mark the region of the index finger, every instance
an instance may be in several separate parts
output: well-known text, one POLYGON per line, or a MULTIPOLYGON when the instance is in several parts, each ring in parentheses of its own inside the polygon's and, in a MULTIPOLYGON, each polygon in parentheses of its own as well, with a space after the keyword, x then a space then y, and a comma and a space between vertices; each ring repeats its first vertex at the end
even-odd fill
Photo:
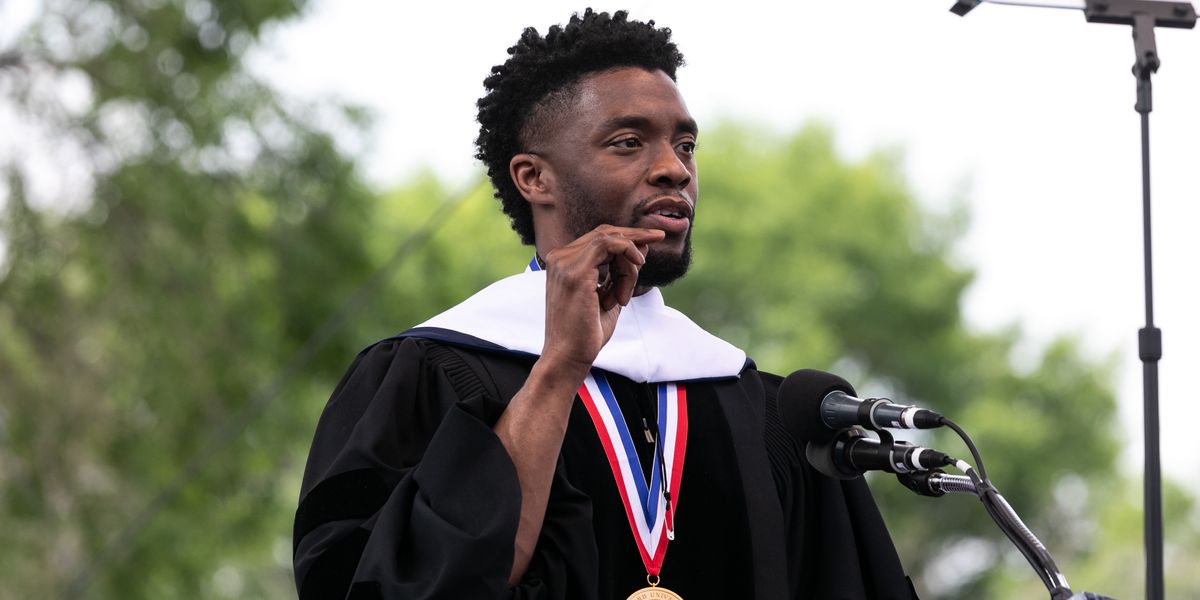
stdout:
POLYGON ((659 229, 630 227, 612 226, 607 226, 605 233, 616 233, 636 243, 642 243, 659 241, 665 238, 666 232, 659 229))

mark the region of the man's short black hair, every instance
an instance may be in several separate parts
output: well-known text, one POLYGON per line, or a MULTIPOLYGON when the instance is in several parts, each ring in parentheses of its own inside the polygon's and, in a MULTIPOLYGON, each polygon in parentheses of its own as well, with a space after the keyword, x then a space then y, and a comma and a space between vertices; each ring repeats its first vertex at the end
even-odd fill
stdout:
POLYGON ((497 197, 524 244, 534 244, 532 210, 509 176, 509 164, 513 155, 530 150, 542 134, 554 126, 565 109, 573 105, 577 84, 586 75, 621 67, 634 66, 652 71, 661 70, 675 81, 677 68, 684 63, 682 55, 672 41, 670 28, 656 28, 653 20, 647 22, 629 21, 624 10, 610 15, 587 8, 582 16, 574 13, 566 26, 553 25, 543 38, 532 26, 524 30, 518 43, 509 49, 510 58, 502 65, 494 66, 484 83, 487 93, 477 101, 480 132, 476 141, 477 157, 485 164, 497 197))

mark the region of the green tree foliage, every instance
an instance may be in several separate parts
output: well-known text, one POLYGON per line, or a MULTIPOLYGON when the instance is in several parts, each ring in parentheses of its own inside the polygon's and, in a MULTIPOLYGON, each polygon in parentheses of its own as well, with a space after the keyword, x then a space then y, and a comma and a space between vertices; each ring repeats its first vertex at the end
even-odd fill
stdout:
MULTIPOLYGON (((0 478, 0 598, 52 597, 83 590, 90 597, 291 597, 290 529, 304 457, 320 410, 345 366, 362 346, 428 318, 497 278, 522 269, 531 251, 518 243, 482 180, 447 186, 426 174, 381 197, 362 186, 353 163, 324 130, 354 130, 355 111, 290 103, 246 74, 241 60, 267 22, 296 15, 301 5, 286 1, 176 0, 105 1, 55 0, 16 48, 0 48, 0 108, 20 114, 32 146, 74 148, 78 203, 37 196, 37 177, 18 153, 6 161, 0 199, 0 478)), ((666 291, 670 302, 750 352, 762 368, 783 373, 802 367, 829 368, 856 382, 863 393, 891 394, 950 413, 976 437, 996 482, 1070 573, 1075 565, 1089 588, 1136 598, 1140 568, 1136 494, 1114 474, 1116 446, 1110 365, 1089 362, 1071 339, 1058 340, 1022 370, 1012 360, 1020 329, 987 334, 968 329, 959 310, 972 273, 951 258, 964 218, 932 215, 916 202, 892 153, 849 162, 835 153, 829 130, 814 126, 784 136, 740 124, 707 125, 703 137, 696 263, 692 275, 666 291)), ((881 476, 872 482, 898 545, 926 597, 1034 597, 1038 583, 971 498, 919 499, 881 476)), ((1173 529, 1171 592, 1194 596, 1200 544, 1192 526, 1173 529)), ((1195 511, 1185 493, 1176 492, 1168 509, 1168 522, 1188 523, 1195 511)), ((954 440, 940 436, 923 440, 965 455, 954 440)))
POLYGON ((374 266, 363 243, 375 197, 360 184, 352 164, 313 123, 324 113, 286 103, 243 71, 241 57, 268 20, 294 15, 301 6, 292 2, 176 1, 89 2, 58 0, 45 3, 44 13, 16 47, 4 50, 4 107, 28 125, 28 147, 75 148, 78 159, 57 167, 80 173, 81 206, 63 208, 59 197, 37 199, 30 191, 38 182, 19 154, 5 166, 7 198, 0 235, 6 251, 0 296, 0 513, 6 542, 0 549, 0 595, 26 598, 65 595, 73 581, 96 597, 193 597, 287 593, 291 586, 287 537, 295 488, 280 481, 301 467, 299 441, 311 434, 311 415, 361 341, 352 330, 341 331, 285 390, 283 404, 263 418, 267 424, 208 448, 214 433, 231 424, 283 369, 284 363, 374 266), (198 477, 144 512, 201 452, 198 477))

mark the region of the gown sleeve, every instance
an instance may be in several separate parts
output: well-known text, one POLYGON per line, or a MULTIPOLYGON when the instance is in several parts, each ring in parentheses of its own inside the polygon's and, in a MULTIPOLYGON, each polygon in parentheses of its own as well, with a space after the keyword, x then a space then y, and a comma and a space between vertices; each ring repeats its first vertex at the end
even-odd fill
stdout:
POLYGON ((512 598, 516 591, 507 587, 520 508, 520 489, 512 461, 491 428, 504 406, 481 387, 465 397, 429 357, 429 342, 411 339, 383 341, 360 354, 335 390, 319 422, 306 467, 294 529, 294 568, 299 598, 512 598))

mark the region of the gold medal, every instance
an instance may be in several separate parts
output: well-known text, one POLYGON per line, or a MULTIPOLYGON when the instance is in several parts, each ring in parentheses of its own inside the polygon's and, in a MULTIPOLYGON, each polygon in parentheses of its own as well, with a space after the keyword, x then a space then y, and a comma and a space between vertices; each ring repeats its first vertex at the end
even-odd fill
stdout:
POLYGON ((665 588, 659 587, 659 579, 657 575, 648 575, 647 580, 650 585, 634 592, 626 600, 682 600, 682 597, 670 590, 665 588))
POLYGON ((682 600, 682 597, 672 591, 665 588, 654 586, 643 588, 632 593, 626 600, 682 600))

